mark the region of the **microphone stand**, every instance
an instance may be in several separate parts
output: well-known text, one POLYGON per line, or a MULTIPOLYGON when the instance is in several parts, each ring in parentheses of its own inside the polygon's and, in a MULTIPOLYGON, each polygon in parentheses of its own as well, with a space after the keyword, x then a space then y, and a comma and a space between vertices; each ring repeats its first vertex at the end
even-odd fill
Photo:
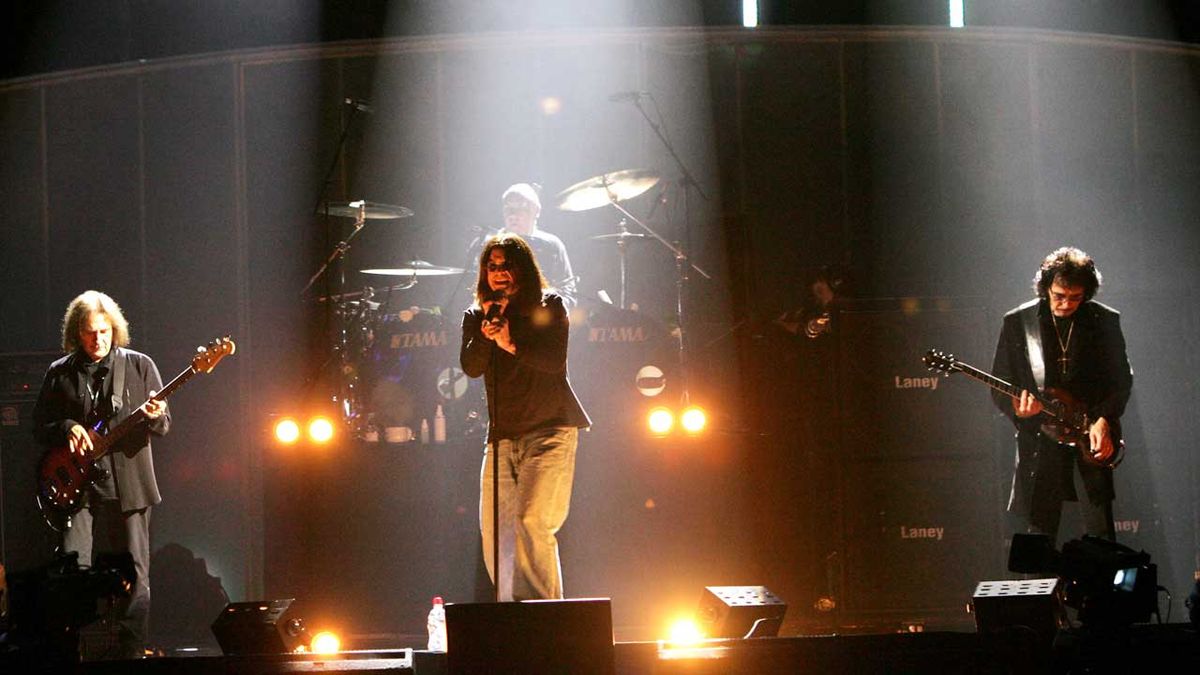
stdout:
MULTIPOLYGON (((610 193, 610 203, 675 254, 676 274, 676 311, 679 334, 678 349, 683 400, 685 404, 690 403, 689 382, 689 364, 687 358, 687 331, 685 327, 685 299, 689 268, 693 269, 706 279, 711 280, 712 276, 691 261, 682 248, 668 242, 642 222, 616 203, 615 196, 610 193)), ((639 97, 633 99, 634 105, 671 156, 680 172, 684 195, 684 245, 690 249, 691 224, 690 219, 690 187, 694 189, 706 202, 710 199, 678 154, 673 145, 664 133, 660 124, 655 122, 646 111, 639 97)))
POLYGON ((500 585, 501 581, 499 497, 499 439, 495 438, 496 414, 498 407, 498 397, 499 383, 495 375, 495 365, 499 349, 494 340, 490 346, 492 350, 488 365, 487 379, 492 380, 492 390, 487 397, 489 415, 487 441, 490 447, 492 470, 492 518, 493 526, 492 541, 494 601, 501 602, 501 594, 500 585))

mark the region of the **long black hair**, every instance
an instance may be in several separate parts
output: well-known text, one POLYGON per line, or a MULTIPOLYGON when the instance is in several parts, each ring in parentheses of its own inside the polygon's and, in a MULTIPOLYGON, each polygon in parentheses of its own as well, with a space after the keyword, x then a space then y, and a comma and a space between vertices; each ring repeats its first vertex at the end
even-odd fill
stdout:
POLYGON ((487 266, 492 250, 499 248, 504 252, 506 261, 517 285, 517 292, 511 301, 521 313, 527 311, 541 302, 543 290, 547 285, 531 247, 521 236, 511 233, 500 233, 490 237, 485 241, 479 259, 477 284, 475 291, 475 302, 481 306, 484 300, 490 299, 492 292, 487 280, 487 266))

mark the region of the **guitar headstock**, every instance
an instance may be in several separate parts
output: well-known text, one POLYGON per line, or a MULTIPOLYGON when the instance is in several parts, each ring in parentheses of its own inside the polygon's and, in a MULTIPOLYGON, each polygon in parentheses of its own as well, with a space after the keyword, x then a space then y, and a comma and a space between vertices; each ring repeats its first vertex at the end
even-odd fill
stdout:
POLYGON ((939 372, 947 374, 962 370, 957 359, 951 354, 947 354, 939 350, 931 349, 923 356, 922 361, 930 371, 939 372))
POLYGON ((192 361, 192 368, 197 372, 209 373, 214 369, 218 362, 226 356, 235 353, 236 345, 228 335, 224 337, 215 339, 206 346, 197 347, 197 352, 192 361))

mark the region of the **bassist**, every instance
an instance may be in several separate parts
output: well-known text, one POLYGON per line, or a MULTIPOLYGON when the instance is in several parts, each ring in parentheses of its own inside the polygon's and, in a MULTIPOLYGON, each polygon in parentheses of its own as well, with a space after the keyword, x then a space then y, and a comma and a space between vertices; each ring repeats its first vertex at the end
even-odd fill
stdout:
POLYGON ((994 358, 993 374, 1023 390, 1018 399, 993 392, 994 403, 1012 420, 1017 430, 1017 451, 1008 509, 1027 532, 1046 534, 1056 543, 1063 501, 1079 501, 1088 535, 1115 539, 1112 505, 1114 494, 1111 463, 1119 447, 1119 419, 1131 394, 1132 376, 1117 311, 1092 300, 1102 281, 1093 259, 1078 248, 1063 247, 1046 256, 1033 279, 1037 298, 1006 313, 994 358), (1086 438, 1080 439, 1079 448, 1068 448, 1046 435, 1041 423, 1042 404, 1030 392, 1059 391, 1076 400, 1086 412, 1089 423, 1086 438))
POLYGON ((68 307, 62 324, 62 346, 66 355, 51 364, 44 379, 34 411, 34 433, 39 443, 47 447, 69 447, 73 453, 90 453, 102 432, 140 409, 146 420, 99 461, 103 477, 85 491, 83 506, 63 533, 62 547, 67 553, 78 552, 80 565, 89 565, 95 553, 130 552, 137 572, 136 587, 121 609, 116 658, 136 658, 142 655, 147 634, 149 611, 149 521, 151 507, 161 501, 154 473, 149 438, 167 434, 171 420, 166 402, 149 398, 163 388, 159 372, 151 357, 129 349, 129 326, 115 300, 103 293, 89 290, 75 298, 68 307))

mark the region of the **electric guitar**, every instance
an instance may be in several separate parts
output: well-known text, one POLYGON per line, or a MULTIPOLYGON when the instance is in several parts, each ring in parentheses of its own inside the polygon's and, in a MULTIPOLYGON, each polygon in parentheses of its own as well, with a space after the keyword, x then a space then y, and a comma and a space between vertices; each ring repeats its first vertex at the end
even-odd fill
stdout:
MULTIPOLYGON (((54 529, 60 529, 82 508, 82 499, 86 489, 102 478, 98 463, 123 437, 139 425, 146 418, 140 407, 102 436, 97 428, 88 432, 94 436, 92 452, 70 450, 69 445, 50 448, 41 458, 38 468, 37 503, 47 523, 54 529)), ((163 401, 177 390, 195 374, 211 372, 222 358, 235 352, 237 345, 227 336, 210 342, 207 347, 199 347, 189 366, 148 400, 163 401)))
MULTIPOLYGON (((1039 414, 1042 419, 1041 429, 1049 437, 1062 445, 1077 449, 1085 460, 1097 465, 1113 468, 1121 462, 1124 456, 1124 441, 1120 439, 1119 421, 1109 421, 1109 434, 1114 446, 1114 453, 1104 461, 1097 459, 1090 451, 1089 429, 1094 420, 1089 419, 1085 405, 1068 392, 1058 388, 1050 387, 1042 392, 1031 392, 1043 408, 1039 414)), ((961 373, 1015 399, 1020 399, 1022 389, 936 349, 930 349, 921 360, 932 371, 946 374, 961 373)))

